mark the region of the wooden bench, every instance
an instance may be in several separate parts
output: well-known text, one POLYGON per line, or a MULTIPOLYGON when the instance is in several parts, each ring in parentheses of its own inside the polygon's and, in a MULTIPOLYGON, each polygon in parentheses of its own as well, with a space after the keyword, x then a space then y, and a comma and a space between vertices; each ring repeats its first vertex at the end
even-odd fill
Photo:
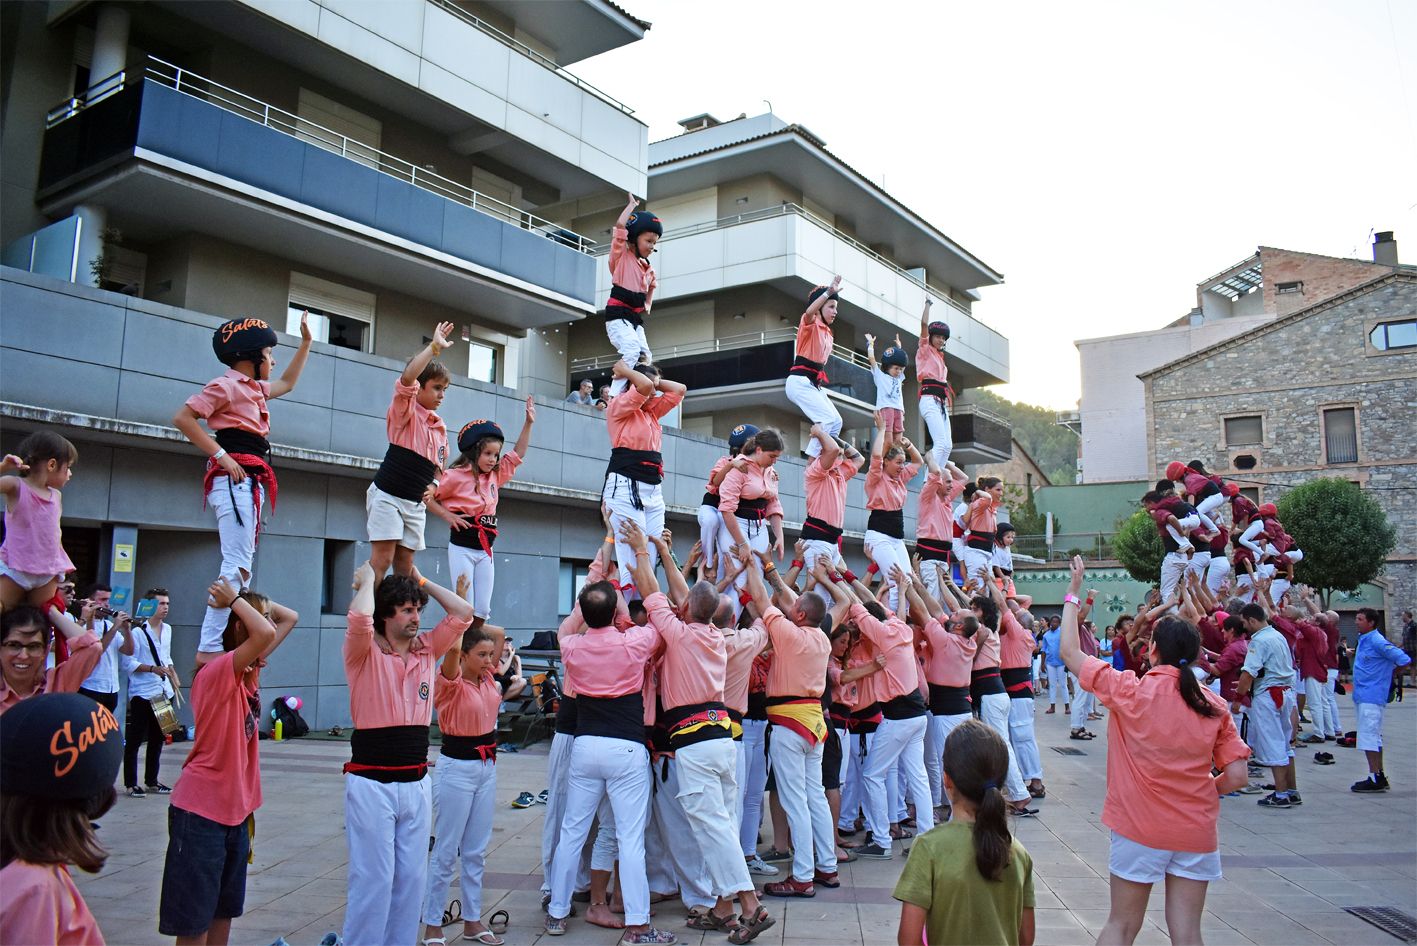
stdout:
POLYGON ((548 684, 554 686, 556 695, 560 693, 563 670, 560 651, 534 650, 527 648, 517 652, 521 660, 522 675, 527 681, 527 687, 517 696, 504 702, 498 721, 498 740, 501 745, 517 741, 517 749, 523 749, 539 739, 539 734, 554 732, 555 718, 555 706, 547 704, 545 697, 548 684), (521 732, 519 740, 516 733, 520 727, 521 732))

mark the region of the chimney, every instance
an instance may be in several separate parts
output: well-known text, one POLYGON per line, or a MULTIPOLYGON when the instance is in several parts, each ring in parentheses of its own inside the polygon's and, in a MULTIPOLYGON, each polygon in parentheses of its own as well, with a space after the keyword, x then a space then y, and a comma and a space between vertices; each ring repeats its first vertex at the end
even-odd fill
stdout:
POLYGON ((711 114, 706 113, 679 120, 683 133, 689 133, 714 127, 723 123, 711 114))
POLYGON ((1373 261, 1378 264, 1390 266, 1395 266, 1399 265, 1397 246, 1393 231, 1383 231, 1375 234, 1373 244, 1373 261))

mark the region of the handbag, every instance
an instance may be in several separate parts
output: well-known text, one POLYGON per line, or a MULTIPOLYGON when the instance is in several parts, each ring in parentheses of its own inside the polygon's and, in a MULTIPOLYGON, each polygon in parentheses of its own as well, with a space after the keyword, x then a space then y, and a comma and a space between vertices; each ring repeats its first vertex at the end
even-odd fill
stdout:
MULTIPOLYGON (((148 698, 155 717, 164 736, 169 736, 182 728, 177 716, 172 700, 165 695, 148 698)), ((155 666, 159 659, 158 650, 145 624, 142 631, 149 645, 155 666)))

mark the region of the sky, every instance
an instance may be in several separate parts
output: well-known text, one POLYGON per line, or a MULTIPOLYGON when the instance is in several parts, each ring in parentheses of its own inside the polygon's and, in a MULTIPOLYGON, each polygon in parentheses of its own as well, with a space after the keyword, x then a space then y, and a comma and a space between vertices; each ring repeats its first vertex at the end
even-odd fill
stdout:
POLYGON ((723 120, 767 111, 810 128, 839 156, 1005 276, 1004 285, 984 289, 974 315, 1011 339, 1011 382, 995 389, 1007 398, 1057 409, 1075 408, 1081 386, 1075 340, 1162 327, 1194 307, 1196 283, 1246 258, 1260 245, 1370 260, 1372 231, 1395 230, 1401 260, 1417 264, 1417 1, 1397 0, 1006 3, 882 0, 869 4, 814 0, 620 0, 620 5, 653 25, 643 41, 570 66, 572 71, 635 109, 654 141, 679 133, 677 120, 707 111, 723 120))

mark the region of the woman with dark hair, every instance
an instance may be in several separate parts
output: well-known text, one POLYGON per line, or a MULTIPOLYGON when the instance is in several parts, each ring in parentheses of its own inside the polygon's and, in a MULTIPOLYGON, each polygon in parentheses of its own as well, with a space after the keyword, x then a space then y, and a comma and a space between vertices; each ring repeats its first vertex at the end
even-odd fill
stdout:
POLYGON ((1223 699, 1203 687, 1189 666, 1200 654, 1200 634, 1190 622, 1168 615, 1154 624, 1148 650, 1151 669, 1139 678, 1083 653, 1079 644, 1079 598, 1085 572, 1080 556, 1071 562, 1071 586, 1064 598, 1061 657, 1083 686, 1112 711, 1108 721, 1107 793, 1101 818, 1111 830, 1110 875, 1111 909, 1098 942, 1132 944, 1143 923, 1152 885, 1165 880, 1167 928, 1172 942, 1201 943, 1200 925, 1208 883, 1221 877, 1217 827, 1220 796, 1247 784, 1246 763, 1251 751, 1240 738, 1223 699))
POLYGON ((753 435, 743 447, 744 462, 731 466, 719 488, 721 521, 731 541, 731 555, 746 565, 734 580, 739 593, 746 587, 748 569, 762 570, 761 560, 754 553, 765 553, 771 548, 780 560, 784 554, 783 509, 779 500, 779 480, 775 465, 785 446, 779 431, 772 428, 763 428, 753 435))

